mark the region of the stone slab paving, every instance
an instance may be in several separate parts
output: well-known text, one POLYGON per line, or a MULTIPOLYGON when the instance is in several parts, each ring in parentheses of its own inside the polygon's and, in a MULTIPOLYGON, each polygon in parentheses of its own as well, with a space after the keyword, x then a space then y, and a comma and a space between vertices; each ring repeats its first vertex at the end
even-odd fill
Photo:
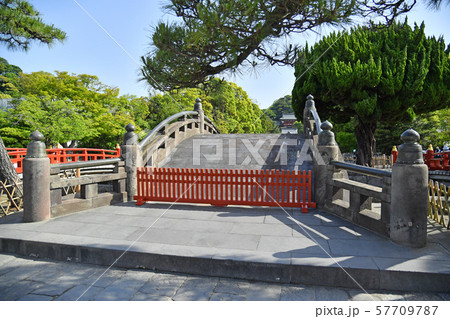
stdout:
POLYGON ((127 300, 138 301, 287 301, 355 301, 359 300, 368 301, 386 301, 390 300, 403 301, 450 301, 450 294, 428 293, 410 293, 390 291, 365 291, 359 290, 327 287, 268 283, 217 277, 198 276, 175 273, 164 273, 145 270, 131 270, 84 264, 75 264, 67 262, 28 258, 7 254, 0 254, 0 282, 8 282, 8 287, 0 286, 0 301, 72 301, 76 300, 89 301, 123 301, 127 300), (29 274, 17 276, 17 273, 29 274))
MULTIPOLYGON (((421 281, 429 280, 429 275, 433 275, 436 283, 442 282, 441 277, 448 282, 450 277, 450 257, 448 239, 436 223, 429 221, 429 241, 427 247, 419 249, 402 247, 369 231, 322 211, 311 209, 308 214, 303 214, 296 208, 226 207, 216 207, 208 205, 149 203, 138 207, 132 202, 75 213, 38 223, 23 223, 21 213, 0 218, 0 251, 61 260, 69 260, 104 265, 109 265, 126 250, 124 258, 132 268, 153 265, 158 257, 158 269, 168 271, 180 271, 185 266, 188 273, 218 276, 234 276, 229 269, 233 266, 238 278, 264 280, 256 276, 252 277, 247 274, 259 274, 269 281, 292 282, 315 284, 314 280, 309 280, 310 275, 331 280, 328 285, 343 287, 352 282, 346 277, 349 273, 358 276, 374 289, 400 289, 397 285, 400 281, 408 284, 403 290, 421 290, 421 281), (341 266, 347 268, 347 273, 337 271, 341 266), (380 276, 385 271, 391 272, 389 276, 380 276)), ((107 300, 117 294, 113 285, 117 275, 106 274, 94 286, 100 288, 113 287, 100 295, 107 300)), ((35 288, 40 295, 60 295, 66 286, 61 283, 35 288)), ((43 281, 47 280, 48 273, 39 271, 41 266, 37 260, 33 271, 36 277, 43 281)), ((138 298, 145 300, 151 295, 163 296, 143 286, 138 298)), ((217 291, 214 298, 218 300, 227 300, 236 295, 227 291, 217 291)), ((12 259, 7 255, 0 255, 0 265, 21 262, 16 258, 12 259)), ((18 269, 9 280, 26 280, 27 275, 18 269)), ((182 288, 176 298, 193 298, 182 288)), ((10 283, 0 281, 0 288, 5 289, 10 283)), ((166 293, 165 297, 175 297, 175 292, 166 293)), ((89 279, 94 274, 79 274, 89 279)), ((62 275, 66 269, 58 269, 58 274, 62 275)), ((427 291, 435 291, 430 283, 427 291)), ((317 296, 327 295, 324 289, 317 296)), ((80 285, 90 285, 85 279, 80 285)), ((70 282, 74 281, 67 277, 63 282, 70 282)), ((131 292, 123 292, 123 299, 131 292)), ((197 298, 207 299, 203 294, 197 298)), ((0 275, 6 270, 1 268, 0 275)))

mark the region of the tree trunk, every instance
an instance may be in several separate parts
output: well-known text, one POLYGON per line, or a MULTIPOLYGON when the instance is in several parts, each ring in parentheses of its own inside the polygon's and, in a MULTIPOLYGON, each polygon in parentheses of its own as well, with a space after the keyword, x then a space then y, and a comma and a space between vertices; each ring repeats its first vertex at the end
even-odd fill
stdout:
MULTIPOLYGON (((1 180, 6 183, 11 185, 14 181, 18 181, 19 179, 18 175, 11 161, 5 146, 1 137, 0 138, 0 180, 1 180)), ((19 190, 22 191, 22 189, 19 190)))
POLYGON ((356 155, 356 164, 361 165, 368 166, 372 167, 373 158, 373 154, 375 151, 375 133, 377 125, 377 120, 362 122, 361 118, 357 117, 358 123, 355 129, 355 134, 357 142, 358 149, 356 155))

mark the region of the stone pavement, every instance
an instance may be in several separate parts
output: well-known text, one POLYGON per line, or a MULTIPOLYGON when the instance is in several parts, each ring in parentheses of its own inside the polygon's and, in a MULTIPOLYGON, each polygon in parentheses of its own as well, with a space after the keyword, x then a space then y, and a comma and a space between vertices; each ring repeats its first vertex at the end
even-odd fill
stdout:
POLYGON ((216 277, 199 276, 176 273, 168 273, 143 270, 131 270, 101 266, 37 259, 25 258, 9 254, 0 254, 0 301, 72 301, 76 300, 115 301, 133 300, 142 301, 287 301, 430 301, 450 300, 450 294, 440 293, 412 293, 385 291, 371 291, 365 292, 361 290, 314 286, 269 283, 216 277))
POLYGON ((449 233, 433 222, 429 224, 427 247, 419 249, 402 247, 362 228, 319 210, 312 210, 307 214, 301 214, 299 209, 290 209, 251 207, 215 207, 207 205, 148 203, 139 207, 132 202, 84 211, 37 223, 23 223, 19 213, 0 219, 0 252, 71 262, 65 264, 68 268, 72 264, 83 263, 108 266, 117 261, 114 266, 130 269, 146 269, 218 277, 289 284, 316 285, 357 289, 394 291, 444 293, 450 292, 450 272, 449 233))

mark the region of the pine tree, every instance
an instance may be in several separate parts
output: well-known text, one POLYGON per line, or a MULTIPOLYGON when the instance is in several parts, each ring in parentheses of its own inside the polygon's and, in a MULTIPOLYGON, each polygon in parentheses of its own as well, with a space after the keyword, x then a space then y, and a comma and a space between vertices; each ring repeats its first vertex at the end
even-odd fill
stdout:
POLYGON ((383 18, 388 26, 398 16, 410 11, 417 2, 412 0, 336 0, 332 1, 264 0, 171 0, 165 9, 180 19, 158 23, 152 36, 153 50, 141 58, 142 62, 142 79, 159 90, 167 90, 190 87, 195 87, 224 72, 239 72, 245 67, 253 68, 262 65, 293 65, 298 47, 295 43, 291 43, 289 36, 327 25, 343 25, 355 18, 362 17, 383 18), (154 84, 153 78, 158 79, 158 85, 154 84), (285 46, 280 42, 288 42, 285 46))
POLYGON ((49 45, 53 44, 55 40, 63 41, 66 35, 67 34, 51 25, 45 24, 40 17, 39 14, 29 2, 24 0, 0 0, 0 43, 2 43, 8 47, 8 49, 17 49, 28 50, 30 45, 31 41, 37 41, 49 45))

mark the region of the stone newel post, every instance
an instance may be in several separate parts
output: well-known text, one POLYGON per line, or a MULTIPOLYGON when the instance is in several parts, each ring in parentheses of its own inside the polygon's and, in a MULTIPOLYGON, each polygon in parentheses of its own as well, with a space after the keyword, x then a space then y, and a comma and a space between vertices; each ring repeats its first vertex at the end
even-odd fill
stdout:
POLYGON ((418 143, 420 136, 417 132, 412 129, 408 129, 400 136, 404 143, 398 149, 398 155, 396 163, 393 165, 392 174, 391 210, 390 223, 390 237, 393 241, 402 245, 413 247, 422 247, 426 246, 427 228, 428 190, 427 186, 428 182, 428 169, 423 160, 422 149, 418 143))
POLYGON ((204 112, 202 108, 202 106, 201 99, 197 97, 196 102, 194 105, 194 111, 196 111, 198 112, 199 126, 199 130, 200 134, 203 134, 204 132, 204 112))
MULTIPOLYGON (((317 147, 318 153, 314 155, 314 198, 319 208, 324 208, 327 191, 328 193, 326 182, 328 177, 329 171, 333 169, 330 163, 339 159, 339 148, 335 140, 334 133, 330 130, 334 127, 329 121, 325 121, 320 126, 321 130, 322 130, 318 137, 318 143, 317 147)), ((335 173, 331 172, 329 173, 333 174, 335 173)))
POLYGON ((130 123, 125 128, 127 132, 124 134, 123 143, 121 146, 121 157, 125 162, 125 170, 127 174, 126 188, 128 201, 133 201, 133 196, 137 194, 137 167, 142 167, 142 155, 141 150, 138 144, 138 137, 135 132, 135 126, 130 123))
POLYGON ((23 206, 24 211, 23 218, 24 222, 35 222, 49 219, 51 215, 50 206, 50 161, 47 156, 45 144, 42 141, 44 137, 39 131, 34 131, 30 136, 31 141, 27 146, 27 153, 26 157, 23 161, 23 197, 24 201, 23 206))

